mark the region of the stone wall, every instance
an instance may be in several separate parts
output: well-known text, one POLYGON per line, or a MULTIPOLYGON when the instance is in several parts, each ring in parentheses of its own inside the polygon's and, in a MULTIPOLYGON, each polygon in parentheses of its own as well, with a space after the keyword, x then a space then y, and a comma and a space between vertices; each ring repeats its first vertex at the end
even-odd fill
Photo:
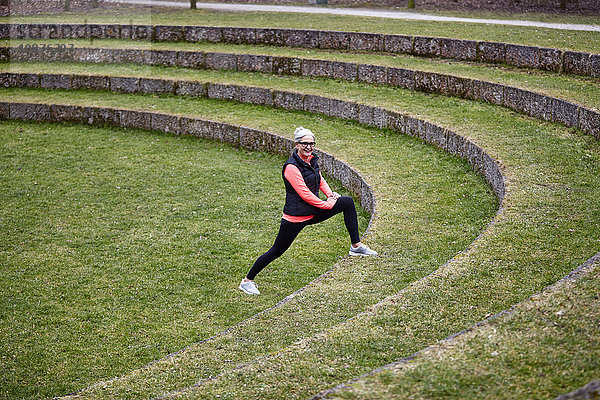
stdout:
MULTIPOLYGON (((499 164, 477 145, 449 130, 403 114, 376 107, 319 96, 267 89, 259 89, 255 96, 247 96, 257 88, 235 85, 195 82, 170 81, 166 84, 143 86, 144 79, 129 78, 125 84, 121 78, 107 77, 108 88, 102 90, 125 91, 129 93, 162 93, 163 86, 172 87, 172 93, 183 94, 180 88, 184 86, 185 92, 214 99, 221 99, 309 112, 316 112, 332 117, 355 121, 368 126, 385 129, 417 137, 469 162, 477 172, 483 175, 501 202, 505 194, 505 183, 499 164)), ((160 114, 136 113, 129 111, 99 108, 35 104, 10 106, 3 118, 35 120, 47 120, 49 115, 64 115, 67 121, 95 124, 105 124, 147 129, 156 129, 177 134, 191 134, 255 149, 259 148, 277 154, 288 154, 291 149, 291 141, 274 135, 267 136, 260 144, 248 144, 241 132, 247 132, 248 128, 233 129, 225 124, 215 122, 207 125, 188 118, 168 117, 160 114), (122 125, 128 121, 139 125, 122 125)), ((41 87, 45 81, 45 88, 77 89, 88 88, 88 77, 79 75, 1 73, 0 85, 4 87, 41 87)), ((364 208, 373 212, 375 205, 372 191, 364 180, 354 172, 348 172, 350 167, 341 162, 331 158, 331 169, 326 171, 360 198, 364 208)), ((331 156, 320 154, 327 166, 331 156)), ((107 82, 95 76, 92 82, 107 82)), ((59 123, 60 119, 50 119, 59 123)))
POLYGON ((157 41, 218 42, 237 44, 259 44, 296 47, 398 53, 429 57, 439 57, 478 62, 495 63, 596 77, 600 77, 600 54, 593 54, 504 43, 418 36, 309 30, 262 28, 216 27, 198 26, 91 24, 0 24, 0 39, 54 39, 63 38, 148 40, 157 41))
MULTIPOLYGON (((0 47, 0 61, 60 61, 94 63, 120 63, 125 62, 146 65, 176 66, 201 69, 212 69, 332 78, 376 84, 384 84, 419 91, 482 101, 502 106, 538 119, 560 123, 566 126, 580 129, 586 133, 600 138, 600 113, 566 101, 511 86, 450 75, 381 66, 334 61, 258 55, 181 51, 164 51, 129 49, 76 48, 68 49, 25 49, 0 47)), ((214 90, 211 86, 206 87, 182 82, 176 87, 169 81, 138 78, 114 78, 111 87, 114 91, 130 92, 132 86, 141 85, 143 91, 150 90, 154 93, 165 93, 206 95, 203 91, 214 90)), ((245 88, 245 94, 259 104, 271 105, 275 102, 291 102, 293 98, 273 98, 265 88, 245 88)), ((81 88, 98 89, 107 88, 108 82, 94 81, 93 77, 87 77, 81 88)), ((59 82, 46 82, 44 87, 60 88, 59 82)), ((311 111, 318 111, 323 105, 315 104, 311 111)), ((232 98, 231 94, 223 98, 232 98)))

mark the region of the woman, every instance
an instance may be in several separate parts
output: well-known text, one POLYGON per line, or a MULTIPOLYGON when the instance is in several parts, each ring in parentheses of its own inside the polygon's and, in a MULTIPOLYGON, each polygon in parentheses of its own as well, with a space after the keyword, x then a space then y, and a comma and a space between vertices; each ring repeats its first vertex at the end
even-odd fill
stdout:
POLYGON ((295 142, 295 147, 289 159, 284 164, 282 173, 286 191, 285 204, 279 232, 272 247, 257 259, 247 275, 240 283, 239 288, 246 293, 256 295, 260 294, 253 280, 260 271, 286 251, 300 232, 306 226, 321 222, 343 211, 345 225, 350 236, 351 242, 349 254, 355 256, 368 256, 378 254, 361 243, 358 228, 357 214, 354 203, 351 197, 339 195, 331 190, 319 171, 318 157, 313 154, 315 143, 315 136, 310 130, 299 126, 294 132, 295 142), (318 196, 320 190, 327 196, 327 200, 321 200, 318 196))

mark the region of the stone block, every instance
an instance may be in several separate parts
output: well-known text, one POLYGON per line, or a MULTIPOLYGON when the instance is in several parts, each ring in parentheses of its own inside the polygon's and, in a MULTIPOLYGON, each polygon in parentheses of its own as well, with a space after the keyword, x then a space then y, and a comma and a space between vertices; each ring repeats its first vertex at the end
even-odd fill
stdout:
POLYGON ((55 89, 53 90, 65 89, 66 90, 71 88, 71 75, 54 74, 50 75, 46 74, 40 74, 40 87, 46 89, 55 89))
POLYGON ((112 49, 112 59, 114 63, 130 63, 139 65, 143 64, 145 59, 144 54, 144 50, 138 49, 112 49))
POLYGON ((152 41, 154 34, 154 27, 150 25, 123 25, 121 28, 121 37, 124 39, 130 39, 136 41, 152 41))
POLYGON ((88 37, 92 38, 103 39, 118 39, 120 35, 120 27, 117 25, 92 24, 91 24, 88 27, 88 37))
POLYGON ((237 70, 244 72, 253 72, 272 73, 273 68, 273 64, 271 56, 262 55, 242 54, 238 54, 237 57, 237 70))
POLYGON ((214 139, 224 143, 227 143, 233 146, 240 146, 240 139, 239 126, 224 123, 214 122, 213 125, 214 132, 213 135, 214 139))
POLYGON ((447 140, 445 150, 450 154, 461 158, 466 159, 466 139, 462 136, 455 133, 451 131, 447 131, 447 140))
POLYGON ((289 57, 271 57, 272 65, 272 73, 280 75, 301 75, 302 63, 299 58, 289 57))
POLYGON ((394 53, 409 54, 413 52, 414 40, 414 36, 398 35, 384 35, 384 51, 394 53))
POLYGON ((333 117, 340 118, 348 120, 358 121, 359 115, 359 106, 358 104, 345 101, 341 100, 331 99, 330 102, 330 108, 329 115, 333 117))
POLYGON ((152 130, 152 117, 153 113, 127 110, 119 110, 120 116, 120 121, 121 127, 132 129, 152 130))
POLYGON ((453 39, 441 38, 441 46, 440 53, 441 57, 460 60, 464 60, 473 61, 477 59, 477 41, 467 40, 453 39))
POLYGON ((461 97, 459 98, 472 99, 472 79, 460 77, 449 75, 447 77, 447 90, 444 94, 448 96, 461 97))
POLYGON ((349 41, 348 48, 351 50, 369 51, 373 51, 378 52, 384 50, 384 39, 383 35, 379 34, 371 33, 348 33, 349 37, 349 41))
POLYGON ((41 50, 42 55, 41 56, 42 59, 48 62, 68 62, 72 61, 73 55, 73 49, 69 48, 55 48, 46 48, 41 50))
POLYGON ((501 202, 504 197, 505 191, 504 179, 501 172, 500 168, 497 162, 490 156, 484 152, 482 156, 482 171, 483 175, 492 188, 494 193, 501 202))
POLYGON ((579 128, 585 133, 593 136, 600 139, 600 116, 597 112, 581 107, 579 109, 579 128))
POLYGON ((261 44, 277 46, 281 46, 285 45, 285 30, 281 29, 262 28, 258 28, 255 30, 256 34, 256 43, 261 44))
POLYGON ((241 86, 237 86, 235 98, 241 102, 259 105, 264 105, 273 106, 273 94, 270 89, 265 88, 255 87, 241 86))
POLYGON ((88 27, 89 33, 88 37, 90 38, 99 39, 106 39, 106 27, 105 25, 97 24, 89 24, 88 27))
POLYGON ((538 52, 539 52, 537 47, 520 45, 512 44, 506 44, 506 57, 505 61, 507 64, 519 67, 532 68, 539 68, 539 61, 538 52))
POLYGON ((330 98, 326 97, 319 96, 313 95, 308 95, 308 94, 304 96, 304 111, 312 113, 318 113, 326 115, 330 115, 330 98))
POLYGON ((250 128, 244 127, 239 127, 240 142, 240 146, 248 150, 255 151, 264 151, 267 146, 267 138, 268 134, 266 132, 250 128))
POLYGON ((38 121, 38 122, 50 120, 50 106, 46 104, 18 103, 10 103, 10 119, 26 121, 38 121))
POLYGON ((319 32, 312 30, 305 30, 287 29, 284 36, 285 38, 285 46, 289 47, 308 48, 315 48, 319 47, 319 32))
POLYGON ((319 48, 326 49, 348 49, 349 45, 349 39, 348 32, 322 31, 320 31, 318 35, 319 39, 319 48))
POLYGON ((119 39, 121 35, 120 30, 121 26, 116 24, 109 24, 111 25, 106 25, 105 32, 106 38, 109 39, 119 39))
POLYGON ((552 103, 552 121, 557 122, 569 127, 579 127, 579 106, 569 102, 559 99, 554 99, 552 103))
POLYGON ((275 107, 279 107, 290 110, 303 110, 303 94, 283 91, 273 91, 273 103, 275 107))
POLYGON ((387 67, 383 66, 363 64, 358 64, 358 81, 373 84, 386 84, 387 80, 387 67))
POLYGON ((482 149, 471 141, 466 141, 466 160, 473 166, 474 170, 479 172, 483 172, 483 153, 482 149))
POLYGON ((388 111, 387 116, 388 124, 388 128, 400 134, 406 134, 406 118, 403 114, 396 112, 392 111, 388 111))
POLYGON ((67 39, 71 38, 74 39, 87 38, 87 26, 84 24, 64 24, 61 28, 61 37, 67 39))
POLYGON ((433 57, 437 57, 441 55, 441 38, 431 37, 425 37, 415 36, 414 39, 413 54, 420 56, 433 57))
POLYGON ((23 26, 23 31, 24 37, 22 38, 33 39, 40 39, 40 25, 38 24, 27 24, 23 26))
POLYGON ((154 27, 154 40, 161 42, 176 42, 183 41, 185 37, 184 28, 183 26, 163 25, 158 25, 154 27))
POLYGON ((200 69, 205 67, 205 55, 203 52, 183 51, 177 51, 177 66, 183 67, 187 68, 200 69))
POLYGON ((316 150, 315 148, 314 153, 319 159, 319 165, 320 169, 323 174, 330 175, 331 173, 332 168, 332 164, 334 157, 327 153, 317 149, 316 150))
POLYGON ((218 27, 187 26, 186 26, 184 30, 184 38, 186 42, 210 42, 215 43, 222 42, 222 28, 218 27))
POLYGON ((420 91, 428 93, 437 93, 438 89, 436 85, 436 81, 434 78, 434 74, 428 72, 422 71, 414 71, 414 76, 415 88, 413 89, 420 91))
POLYGON ((425 142, 429 143, 442 149, 445 149, 447 145, 447 130, 443 128, 433 124, 429 123, 425 123, 425 133, 424 138, 425 142))
POLYGON ((590 75, 591 69, 590 54, 578 52, 569 51, 565 51, 563 61, 563 72, 571 73, 581 75, 590 75))
POLYGON ((538 52, 538 68, 545 70, 556 72, 560 72, 562 63, 562 52, 561 50, 545 48, 540 48, 538 52))
POLYGON ((528 110, 529 92, 523 90, 518 88, 506 86, 504 89, 504 106, 512 110, 517 112, 524 113, 528 110))
POLYGON ((22 73, 7 73, 4 82, 5 87, 18 88, 36 88, 40 87, 40 76, 36 74, 22 73))
POLYGON ((205 62, 204 64, 205 68, 219 70, 230 70, 235 71, 237 68, 237 55, 233 54, 219 53, 205 53, 205 62))
POLYGON ((99 90, 103 90, 107 91, 110 90, 110 81, 109 77, 105 76, 93 76, 77 75, 73 75, 71 79, 71 87, 74 89, 99 90))
POLYGON ((40 29, 40 34, 41 38, 46 39, 59 39, 61 34, 60 30, 60 26, 55 24, 41 24, 40 29))
POLYGON ((110 90, 114 92, 125 93, 136 93, 140 91, 140 79, 131 77, 110 77, 110 90))
POLYGON ((120 110, 116 110, 111 108, 93 107, 85 107, 84 114, 85 112, 86 123, 90 125, 100 126, 104 125, 115 126, 120 126, 120 110))
POLYGON ((204 120, 191 118, 181 117, 180 122, 180 133, 206 139, 212 139, 212 132, 210 128, 209 122, 204 120))
POLYGON ((404 116, 405 131, 404 133, 411 136, 423 139, 425 134, 425 125, 424 121, 408 116, 404 116))
POLYGON ((486 102, 497 105, 504 105, 504 95, 505 87, 504 85, 488 82, 482 82, 481 89, 481 99, 486 102))
POLYGON ((88 50, 84 53, 84 59, 78 58, 82 60, 81 61, 89 63, 113 63, 113 53, 111 49, 90 48, 88 49, 73 49, 73 56, 77 57, 78 50, 88 50))
POLYGON ((236 100, 236 86, 216 83, 208 83, 207 88, 207 97, 212 99, 231 100, 236 100))
POLYGON ((360 198, 361 194, 362 184, 362 178, 358 173, 357 171, 351 168, 349 168, 348 173, 348 184, 347 189, 355 196, 360 198))
POLYGON ((0 24, 0 39, 9 39, 10 37, 10 25, 8 24, 0 24))
POLYGON ((359 104, 359 111, 358 116, 359 114, 358 122, 369 126, 375 126, 373 116, 375 107, 369 106, 370 105, 359 104))
POLYGON ((6 47, 0 47, 0 62, 10 62, 11 58, 10 57, 10 48, 6 47))
POLYGON ((599 76, 600 78, 600 55, 596 54, 592 54, 590 57, 590 76, 598 78, 599 76))
POLYGON ((10 61, 22 62, 35 61, 44 61, 42 57, 43 53, 35 49, 19 48, 12 47, 7 49, 9 53, 9 57, 10 61))
POLYGON ((144 54, 145 64, 149 65, 170 66, 177 66, 177 51, 161 50, 147 50, 142 54, 144 54))
POLYGON ((253 28, 227 27, 222 27, 222 38, 223 42, 227 43, 236 44, 256 44, 256 30, 253 28))
POLYGON ((553 107, 552 104, 553 100, 551 97, 536 93, 531 92, 529 99, 529 106, 528 110, 530 116, 547 121, 552 121, 552 111, 553 107))
POLYGON ((9 32, 7 40, 8 39, 22 39, 26 38, 26 24, 9 24, 8 27, 9 32))
POLYGON ((207 97, 207 84, 201 82, 189 81, 177 81, 175 87, 175 94, 182 96, 207 97))
POLYGON ((478 42, 477 50, 478 49, 477 59, 482 62, 500 64, 506 61, 506 43, 488 42, 478 42))
POLYGON ((0 120, 9 120, 10 118, 10 103, 0 101, 0 120))
POLYGON ((142 93, 162 95, 160 94, 174 94, 175 90, 175 82, 171 80, 161 79, 144 78, 140 78, 140 90, 142 93))
POLYGON ((362 180, 361 191, 360 202, 361 200, 361 206, 370 214, 374 214, 376 211, 376 202, 374 193, 370 185, 366 181, 362 180))
POLYGON ((86 121, 86 117, 85 108, 80 106, 66 105, 50 105, 50 120, 54 122, 62 122, 85 123, 86 121))
POLYGON ((333 61, 332 64, 332 73, 331 77, 335 79, 340 79, 350 81, 356 81, 358 78, 358 65, 354 63, 343 62, 333 61))
POLYGON ((276 134, 271 134, 272 139, 271 144, 270 151, 274 154, 285 156, 289 156, 294 146, 294 142, 290 139, 276 134))
POLYGON ((381 108, 377 107, 373 109, 373 122, 375 127, 382 129, 388 128, 389 124, 389 111, 381 108))
POLYGON ((321 77, 331 77, 333 73, 333 64, 331 61, 323 60, 317 60, 305 59, 302 63, 301 70, 302 76, 321 77))
POLYGON ((167 133, 178 135, 181 133, 180 118, 179 116, 165 114, 155 113, 151 113, 151 129, 162 132, 167 133))
POLYGON ((388 74, 388 83, 389 85, 403 88, 413 90, 415 89, 415 71, 406 69, 398 68, 388 68, 387 74, 388 74))

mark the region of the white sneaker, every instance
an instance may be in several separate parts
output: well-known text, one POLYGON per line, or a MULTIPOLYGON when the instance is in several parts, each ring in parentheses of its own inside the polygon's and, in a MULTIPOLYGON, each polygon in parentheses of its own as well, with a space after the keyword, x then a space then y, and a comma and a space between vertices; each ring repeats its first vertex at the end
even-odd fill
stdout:
POLYGON ((241 290, 247 294, 256 295, 260 295, 260 293, 258 289, 256 284, 252 281, 248 281, 246 282, 242 279, 241 284, 240 282, 239 289, 241 290))
POLYGON ((376 251, 372 250, 367 246, 366 245, 361 243, 361 244, 358 248, 354 248, 352 245, 350 248, 349 255, 354 256, 375 256, 379 254, 376 251))

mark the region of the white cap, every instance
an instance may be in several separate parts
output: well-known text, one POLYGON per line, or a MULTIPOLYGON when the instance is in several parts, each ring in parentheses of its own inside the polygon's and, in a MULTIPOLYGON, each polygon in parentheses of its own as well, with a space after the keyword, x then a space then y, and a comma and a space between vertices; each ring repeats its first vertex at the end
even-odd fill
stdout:
POLYGON ((300 126, 301 127, 296 128, 294 132, 294 138, 295 142, 299 142, 303 137, 309 135, 313 137, 313 140, 315 140, 315 136, 311 130, 305 128, 300 126))

